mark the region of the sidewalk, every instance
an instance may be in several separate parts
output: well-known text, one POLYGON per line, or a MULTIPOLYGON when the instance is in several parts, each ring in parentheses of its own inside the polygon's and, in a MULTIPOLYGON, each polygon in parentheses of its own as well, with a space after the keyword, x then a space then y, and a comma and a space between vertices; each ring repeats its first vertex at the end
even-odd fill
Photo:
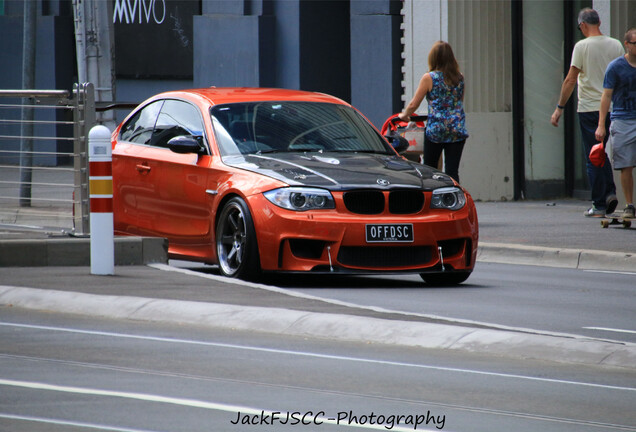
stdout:
POLYGON ((600 225, 601 218, 590 218, 583 215, 584 211, 591 206, 591 202, 572 199, 563 199, 552 201, 483 202, 476 203, 480 225, 480 242, 490 242, 531 246, 621 252, 636 254, 636 221, 630 229, 624 229, 620 224, 604 229, 600 225))
MULTIPOLYGON (((32 167, 29 206, 23 207, 19 206, 21 193, 20 187, 21 181, 20 166, 5 166, 0 169, 0 240, 10 238, 10 234, 6 228, 14 228, 19 225, 25 229, 31 227, 46 227, 46 231, 54 233, 71 232, 73 227, 73 210, 74 172, 72 166, 46 167, 32 167)), ((22 238, 29 237, 24 234, 19 234, 15 237, 22 238)), ((29 236, 36 236, 36 230, 29 236)))
POLYGON ((600 222, 603 219, 586 217, 582 214, 591 204, 585 201, 570 199, 572 200, 503 202, 478 202, 477 207, 480 225, 480 251, 478 260, 520 264, 532 264, 573 268, 624 271, 636 271, 636 222, 629 230, 617 224, 603 229, 600 222))

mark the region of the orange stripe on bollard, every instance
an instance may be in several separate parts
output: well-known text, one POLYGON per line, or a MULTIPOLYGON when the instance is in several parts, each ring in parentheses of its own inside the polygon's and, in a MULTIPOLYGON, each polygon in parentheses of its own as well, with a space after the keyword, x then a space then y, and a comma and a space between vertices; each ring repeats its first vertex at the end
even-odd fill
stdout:
POLYGON ((89 180, 89 193, 91 196, 96 195, 110 195, 112 198, 113 190, 113 183, 112 178, 104 179, 93 179, 92 176, 89 180))

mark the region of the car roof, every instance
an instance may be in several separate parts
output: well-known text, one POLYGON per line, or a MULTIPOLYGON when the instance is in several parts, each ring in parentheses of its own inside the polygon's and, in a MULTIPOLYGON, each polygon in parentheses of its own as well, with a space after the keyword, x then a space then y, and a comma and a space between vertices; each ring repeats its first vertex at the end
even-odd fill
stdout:
POLYGON ((243 102, 266 101, 294 101, 323 102, 350 105, 339 98, 322 93, 298 90, 271 88, 231 87, 211 87, 209 88, 202 88, 171 91, 165 92, 155 96, 153 99, 171 97, 182 98, 195 97, 202 98, 206 100, 212 105, 243 102))

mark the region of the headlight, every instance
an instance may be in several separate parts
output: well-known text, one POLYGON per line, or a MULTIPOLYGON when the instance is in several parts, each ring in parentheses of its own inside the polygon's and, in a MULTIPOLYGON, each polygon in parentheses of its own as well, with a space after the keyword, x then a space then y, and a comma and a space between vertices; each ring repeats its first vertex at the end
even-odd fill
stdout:
POLYGON ((264 195, 269 201, 278 206, 290 210, 301 211, 321 209, 331 209, 335 208, 335 202, 330 192, 326 190, 314 188, 294 187, 280 188, 265 192, 264 195))
POLYGON ((466 203, 466 199, 465 195, 461 189, 456 187, 447 187, 434 190, 432 195, 431 208, 436 208, 454 210, 458 210, 464 207, 466 203))

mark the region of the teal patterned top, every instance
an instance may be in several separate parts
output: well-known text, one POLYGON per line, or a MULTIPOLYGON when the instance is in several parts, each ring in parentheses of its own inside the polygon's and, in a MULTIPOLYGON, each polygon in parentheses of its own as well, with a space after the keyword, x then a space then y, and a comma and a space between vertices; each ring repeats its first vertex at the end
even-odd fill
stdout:
POLYGON ((438 71, 429 72, 433 82, 432 89, 426 96, 429 106, 428 118, 426 128, 426 137, 431 141, 439 143, 444 143, 460 141, 465 139, 469 136, 466 129, 465 122, 465 115, 462 98, 464 91, 464 80, 462 79, 459 84, 453 87, 449 87, 445 82, 443 78, 443 73, 438 71))

